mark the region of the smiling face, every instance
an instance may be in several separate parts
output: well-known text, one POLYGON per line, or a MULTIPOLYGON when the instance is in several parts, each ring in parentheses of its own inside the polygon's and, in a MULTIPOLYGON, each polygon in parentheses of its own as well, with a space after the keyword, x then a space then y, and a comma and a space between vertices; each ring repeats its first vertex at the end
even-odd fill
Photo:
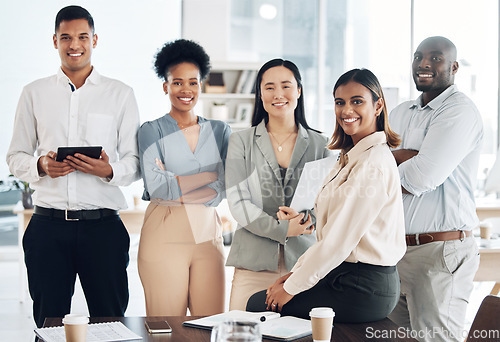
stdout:
POLYGON ((167 77, 167 81, 163 84, 163 88, 166 94, 168 94, 171 102, 171 112, 182 115, 184 113, 192 111, 197 102, 199 94, 201 90, 201 85, 199 69, 195 64, 184 62, 172 66, 169 71, 167 77))
POLYGON ((75 19, 77 20, 63 21, 61 22, 57 31, 53 38, 54 47, 58 50, 60 56, 62 69, 68 76, 79 72, 90 73, 92 68, 91 63, 91 57, 93 49, 96 47, 97 41, 97 35, 94 34, 86 19, 75 19))
POLYGON ((282 118, 289 115, 294 116, 294 112, 299 98, 301 94, 301 90, 298 87, 297 82, 292 71, 283 66, 277 66, 271 68, 264 72, 260 86, 261 95, 261 99, 263 103, 263 107, 270 117, 274 116, 278 118, 282 118))
POLYGON ((364 86, 354 81, 349 82, 339 86, 334 93, 335 101, 335 112, 338 125, 340 125, 344 132, 352 138, 354 145, 365 137, 377 131, 376 120, 383 108, 383 99, 381 98, 374 102, 370 90, 364 86))
POLYGON ((433 37, 425 40, 421 43, 415 52, 412 67, 414 81, 418 90, 432 95, 430 100, 438 95, 447 88, 454 83, 454 76, 458 69, 458 64, 456 61, 456 48, 448 41, 439 37, 433 37))

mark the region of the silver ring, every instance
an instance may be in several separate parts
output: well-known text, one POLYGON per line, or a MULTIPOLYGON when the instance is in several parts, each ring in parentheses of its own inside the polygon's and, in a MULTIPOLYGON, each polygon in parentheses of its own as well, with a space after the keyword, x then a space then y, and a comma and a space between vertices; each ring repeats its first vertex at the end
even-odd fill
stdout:
POLYGON ((273 307, 277 306, 275 305, 277 304, 272 304, 273 307))

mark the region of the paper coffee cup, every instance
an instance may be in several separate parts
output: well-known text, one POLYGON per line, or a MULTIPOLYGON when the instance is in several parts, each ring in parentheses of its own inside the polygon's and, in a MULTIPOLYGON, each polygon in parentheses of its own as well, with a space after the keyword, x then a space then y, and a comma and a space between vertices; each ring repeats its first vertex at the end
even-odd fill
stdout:
POLYGON ((86 315, 74 314, 66 314, 62 321, 64 325, 65 329, 66 342, 85 342, 86 340, 87 328, 89 319, 86 315))
POLYGON ((329 342, 331 338, 332 329, 333 323, 333 319, 335 314, 332 308, 324 307, 318 307, 312 309, 309 314, 311 319, 312 332, 313 342, 329 342))
POLYGON ((140 204, 140 198, 137 196, 133 196, 134 208, 134 209, 138 209, 140 204))
POLYGON ((481 222, 480 225, 480 235, 481 239, 489 240, 491 238, 492 232, 492 223, 490 222, 481 222))

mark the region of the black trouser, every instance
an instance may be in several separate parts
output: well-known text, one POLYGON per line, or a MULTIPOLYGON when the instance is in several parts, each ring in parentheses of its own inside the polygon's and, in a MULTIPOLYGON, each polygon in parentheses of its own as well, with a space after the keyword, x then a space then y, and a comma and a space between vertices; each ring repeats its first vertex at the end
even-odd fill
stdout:
MULTIPOLYGON (((335 312, 335 322, 357 323, 374 321, 383 319, 393 310, 399 298, 400 290, 400 282, 396 266, 385 267, 361 263, 352 263, 344 262, 322 279, 312 288, 296 295, 282 308, 281 314, 285 316, 293 316, 308 319, 310 310, 315 307, 331 307, 335 312)), ((247 304, 247 310, 255 312, 266 311, 265 301, 266 297, 266 290, 253 294, 247 304)))
POLYGON ((129 252, 130 238, 119 216, 109 216, 94 220, 68 221, 34 214, 23 237, 23 245, 28 275, 29 289, 33 303, 33 314, 37 326, 42 327, 45 317, 61 317, 70 312, 71 301, 77 274, 78 274, 85 296, 90 315, 97 317, 123 316, 128 304, 128 282, 126 268, 129 262, 129 252))

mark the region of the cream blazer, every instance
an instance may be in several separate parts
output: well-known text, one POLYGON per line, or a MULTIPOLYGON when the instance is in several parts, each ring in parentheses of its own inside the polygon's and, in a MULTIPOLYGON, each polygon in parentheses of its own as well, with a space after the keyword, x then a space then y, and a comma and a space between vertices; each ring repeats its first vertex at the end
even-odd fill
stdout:
POLYGON ((331 151, 326 149, 327 137, 299 125, 298 135, 283 185, 280 170, 264 121, 258 125, 242 131, 235 132, 230 136, 226 165, 226 192, 229 208, 238 225, 227 261, 227 265, 254 271, 269 270, 276 270, 278 266, 279 248, 280 244, 284 245, 284 257, 286 266, 289 271, 298 259, 316 240, 315 234, 287 238, 288 220, 278 220, 276 216, 280 206, 289 206, 305 163, 329 156, 331 151))

